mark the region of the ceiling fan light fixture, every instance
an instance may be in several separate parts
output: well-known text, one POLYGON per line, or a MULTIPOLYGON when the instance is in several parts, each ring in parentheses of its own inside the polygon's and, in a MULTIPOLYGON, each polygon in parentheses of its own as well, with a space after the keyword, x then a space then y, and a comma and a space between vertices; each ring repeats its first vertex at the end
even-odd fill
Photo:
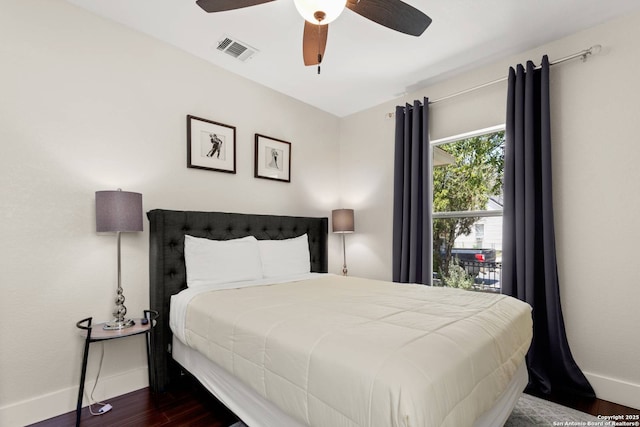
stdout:
POLYGON ((345 8, 346 4, 346 0, 293 0, 298 11, 306 21, 316 25, 320 23, 325 25, 335 20, 342 12, 345 8), (317 17, 324 15, 324 17, 320 19, 317 17))

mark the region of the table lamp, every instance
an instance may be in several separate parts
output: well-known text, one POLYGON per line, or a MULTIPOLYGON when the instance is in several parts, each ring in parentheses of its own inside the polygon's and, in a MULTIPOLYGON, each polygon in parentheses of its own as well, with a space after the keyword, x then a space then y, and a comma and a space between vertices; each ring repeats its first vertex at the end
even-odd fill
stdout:
POLYGON ((134 320, 125 318, 127 310, 124 304, 125 299, 121 281, 121 232, 138 232, 143 230, 142 197, 141 193, 127 192, 119 189, 115 191, 99 191, 95 192, 96 214, 96 232, 116 232, 117 240, 117 289, 115 302, 116 306, 113 312, 114 319, 104 324, 104 329, 116 330, 130 327, 134 325, 134 320))
POLYGON ((343 256, 343 268, 342 273, 345 277, 348 273, 346 262, 345 234, 354 232, 354 209, 338 209, 332 211, 332 232, 342 234, 343 256))

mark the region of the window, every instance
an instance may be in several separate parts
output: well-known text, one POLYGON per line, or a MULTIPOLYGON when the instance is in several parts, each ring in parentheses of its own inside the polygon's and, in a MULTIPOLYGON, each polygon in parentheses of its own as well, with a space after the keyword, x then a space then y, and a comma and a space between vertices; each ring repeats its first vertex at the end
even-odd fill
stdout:
POLYGON ((500 281, 502 246, 502 192, 504 168, 504 127, 500 126, 431 142, 434 150, 433 185, 433 250, 434 284, 438 285, 493 292, 500 292, 500 281))

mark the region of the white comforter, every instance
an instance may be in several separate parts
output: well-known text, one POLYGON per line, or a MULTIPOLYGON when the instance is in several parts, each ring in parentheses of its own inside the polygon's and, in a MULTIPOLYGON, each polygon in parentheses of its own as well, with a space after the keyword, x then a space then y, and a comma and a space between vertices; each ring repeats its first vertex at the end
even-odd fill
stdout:
POLYGON ((337 427, 342 426, 445 426, 460 427, 469 426, 496 401, 523 360, 532 338, 531 308, 526 304, 506 296, 415 285, 402 285, 357 278, 324 275, 312 279, 259 286, 211 291, 189 290, 172 300, 172 329, 178 338, 230 372, 290 415, 311 426, 337 427))

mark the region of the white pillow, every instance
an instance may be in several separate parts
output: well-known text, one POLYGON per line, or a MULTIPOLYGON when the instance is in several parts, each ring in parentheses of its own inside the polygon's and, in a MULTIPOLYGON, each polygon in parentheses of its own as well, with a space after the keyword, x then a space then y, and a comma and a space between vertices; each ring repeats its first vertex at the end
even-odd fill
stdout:
POLYGON ((303 235, 295 238, 282 240, 259 240, 258 243, 262 263, 263 275, 266 278, 287 276, 308 273, 310 272, 310 258, 307 233, 303 235))
POLYGON ((257 280, 262 278, 262 269, 260 255, 257 240, 251 235, 244 238, 222 241, 213 240, 185 235, 184 252, 188 287, 251 280, 257 280))

